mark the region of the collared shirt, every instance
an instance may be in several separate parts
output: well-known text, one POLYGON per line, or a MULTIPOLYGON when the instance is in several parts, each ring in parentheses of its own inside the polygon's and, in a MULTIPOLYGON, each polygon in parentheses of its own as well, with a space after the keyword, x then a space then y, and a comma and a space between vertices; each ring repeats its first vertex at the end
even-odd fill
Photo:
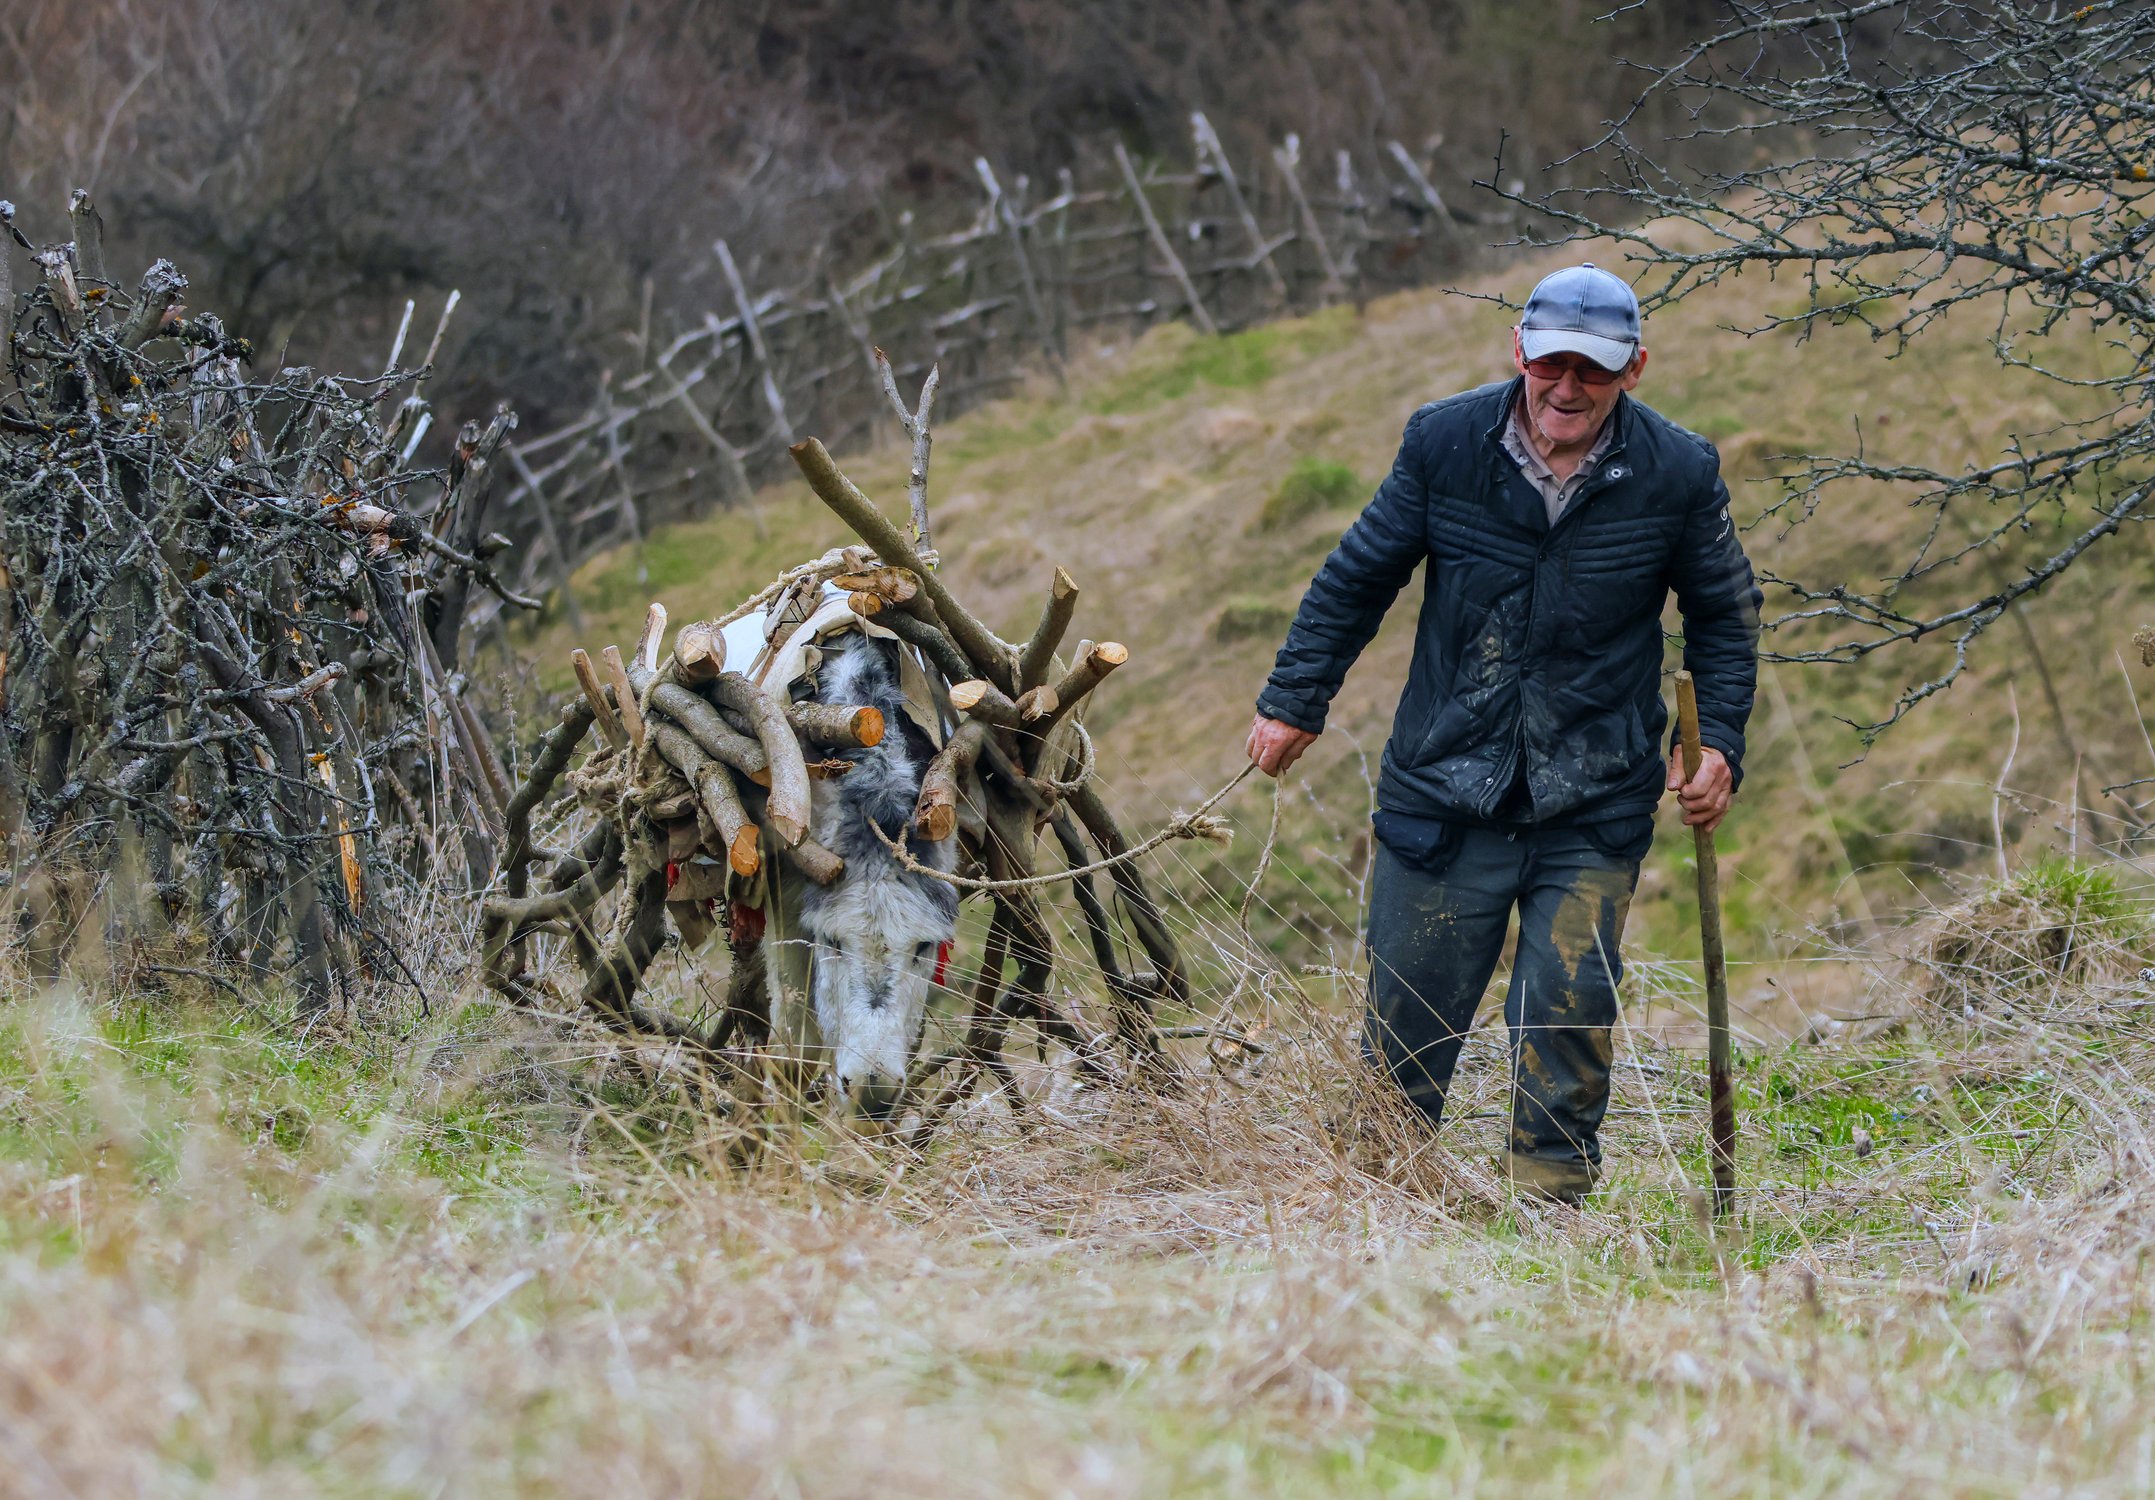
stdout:
POLYGON ((1577 490, 1591 477, 1613 441, 1615 422, 1606 419, 1593 445, 1569 478, 1560 480, 1537 451, 1525 424, 1524 395, 1514 405, 1502 437, 1503 445, 1522 473, 1544 499, 1549 523, 1553 526, 1577 490))

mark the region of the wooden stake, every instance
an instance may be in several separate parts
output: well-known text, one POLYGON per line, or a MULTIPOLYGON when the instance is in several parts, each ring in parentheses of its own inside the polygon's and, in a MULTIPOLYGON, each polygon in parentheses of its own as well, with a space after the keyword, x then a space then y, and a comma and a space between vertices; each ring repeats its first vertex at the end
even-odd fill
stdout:
POLYGON ((640 752, 646 739, 646 727, 621 654, 617 646, 609 645, 601 652, 607 680, 614 690, 616 709, 627 732, 629 742, 640 752))
POLYGON ((500 451, 506 454, 518 477, 532 497, 541 532, 548 550, 571 630, 583 631, 583 616, 575 598, 571 584, 572 567, 569 553, 558 526, 552 501, 520 451, 513 445, 504 443, 500 451))
POLYGON ((607 695, 588 655, 581 647, 572 650, 572 664, 580 687, 607 742, 617 750, 628 743, 628 736, 607 695))
POLYGON ((1298 171, 1300 144, 1298 137, 1290 133, 1285 144, 1274 150, 1274 159, 1286 184, 1304 232, 1307 236, 1322 269, 1325 280, 1319 296, 1328 303, 1345 292, 1344 282, 1319 223, 1301 184, 1298 171))
POLYGON ((1395 140, 1388 144, 1388 149, 1436 220, 1438 228, 1456 254, 1465 255, 1469 247, 1463 232, 1452 218, 1440 195, 1403 144, 1395 140))
POLYGON ((772 418, 774 428, 789 446, 794 440, 793 431, 774 372, 766 343, 751 300, 726 240, 721 239, 714 242, 714 250, 737 307, 745 338, 760 376, 763 394, 772 418))
POLYGON ((1186 300, 1192 319, 1204 333, 1215 335, 1220 331, 1205 308, 1183 263, 1174 251, 1151 206, 1125 148, 1118 140, 1114 145, 1114 153, 1128 189, 1154 249, 1167 263, 1186 300))
POLYGON ((1055 343, 1053 328, 1045 312, 1030 259, 1024 245, 1022 227, 1013 206, 1002 189, 990 165, 984 157, 975 157, 976 172, 990 196, 990 208, 1004 227, 1020 276, 1021 286, 1042 351, 1052 364, 1059 361, 1060 355, 1055 343))
POLYGON ((1285 306, 1289 297, 1286 282, 1271 257, 1265 237, 1246 199, 1216 132, 1203 112, 1193 112, 1191 118, 1193 130, 1202 157, 1208 155, 1217 169, 1233 210, 1237 216, 1251 244, 1251 253, 1263 271, 1279 304, 1285 306))
MULTIPOLYGON (((1712 1170, 1715 1214, 1724 1216, 1733 1208, 1735 1189, 1735 1118, 1732 1056, 1716 850, 1713 832, 1702 826, 1694 827, 1703 960, 1707 993, 1712 1170)), ((1680 734, 1686 782, 1696 776, 1703 760, 1694 683, 1689 671, 1676 672, 1680 734)))
POLYGON ((656 670, 669 613, 662 603, 654 601, 648 607, 644 625, 637 641, 633 658, 641 672, 648 673, 656 670))

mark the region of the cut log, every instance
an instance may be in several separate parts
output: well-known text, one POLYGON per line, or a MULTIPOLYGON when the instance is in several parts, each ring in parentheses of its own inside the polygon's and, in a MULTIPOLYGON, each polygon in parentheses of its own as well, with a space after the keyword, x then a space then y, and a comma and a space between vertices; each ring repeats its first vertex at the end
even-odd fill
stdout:
POLYGON ((887 731, 883 713, 875 707, 799 702, 787 704, 784 710, 787 720, 799 737, 812 744, 841 748, 866 749, 879 744, 887 731))
POLYGON ((572 664, 581 690, 604 737, 611 747, 618 749, 628 744, 628 736, 609 698, 587 653, 580 647, 571 652, 572 664))
POLYGON ((764 823, 785 847, 796 846, 806 834, 810 815, 810 791, 804 756, 783 709, 773 695, 738 673, 722 673, 710 686, 717 701, 745 716, 767 758, 770 783, 764 823))
POLYGON ((979 756, 986 739, 986 726, 977 720, 969 720, 958 728, 948 743, 931 762, 924 776, 913 819, 915 828, 930 842, 942 842, 955 832, 958 821, 957 803, 960 786, 979 756))
POLYGON ((800 872, 819 885, 827 886, 835 882, 844 872, 844 862, 838 855, 811 838, 804 837, 796 843, 784 849, 785 856, 800 872))
POLYGON ((1051 667, 1054 655, 1072 619, 1079 590, 1064 568, 1056 567, 1041 618, 1020 657, 1017 684, 1021 692, 1043 684, 1051 667))
POLYGON ((680 682, 693 685, 709 682, 725 668, 726 652, 723 633, 709 621, 697 621, 683 626, 676 636, 674 651, 676 677, 680 682))
POLYGON ((847 596, 848 607, 855 614, 864 619, 872 619, 885 609, 885 600, 880 596, 871 592, 861 591, 852 591, 847 596))
POLYGON ((956 684, 950 691, 950 700, 953 708, 974 718, 1004 728, 1016 728, 1020 721, 1020 708, 984 678, 956 684))
POLYGON ((694 788, 700 833, 705 847, 726 858, 731 868, 743 877, 754 875, 760 867, 759 833, 747 815, 725 764, 710 755, 679 726, 661 719, 653 721, 652 732, 660 754, 687 777, 694 788))
POLYGON ((1043 685, 1030 688, 1016 700, 1015 706, 1022 721, 1028 724, 1035 723, 1054 714, 1059 706, 1060 698, 1055 688, 1043 685))
POLYGON ((1051 691, 1055 700, 1047 712, 1028 726, 1044 740, 1109 673, 1127 662, 1129 652, 1121 643, 1101 642, 1084 651, 1075 665, 1051 691))
POLYGON ((761 744, 731 726, 716 708, 697 694, 677 684, 659 682, 652 687, 649 703, 655 713, 671 720, 688 733, 707 753, 761 785, 769 785, 768 758, 761 744))
POLYGON ((640 752, 646 740, 646 729, 634 690, 630 683, 624 661, 617 646, 609 645, 601 652, 607 680, 613 689, 616 707, 631 744, 640 752))

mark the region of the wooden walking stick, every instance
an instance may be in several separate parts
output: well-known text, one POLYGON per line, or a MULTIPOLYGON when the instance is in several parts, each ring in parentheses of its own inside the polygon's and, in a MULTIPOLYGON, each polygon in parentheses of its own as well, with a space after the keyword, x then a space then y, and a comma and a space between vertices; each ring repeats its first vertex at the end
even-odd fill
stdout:
MULTIPOLYGON (((1694 830, 1703 962, 1707 994, 1711 1130, 1711 1161, 1716 1215, 1727 1214, 1733 1206, 1735 1190, 1735 1112, 1725 959, 1723 947, 1716 849, 1712 830, 1698 825, 1694 830)), ((1694 682, 1690 671, 1675 672, 1681 741, 1686 783, 1696 776, 1703 759, 1694 682)))

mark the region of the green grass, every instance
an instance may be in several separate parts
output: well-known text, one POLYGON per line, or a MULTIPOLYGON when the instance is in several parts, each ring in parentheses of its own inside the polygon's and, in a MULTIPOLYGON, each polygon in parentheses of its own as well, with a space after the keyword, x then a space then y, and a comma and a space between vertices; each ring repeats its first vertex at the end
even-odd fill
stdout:
POLYGON ((1203 335, 1183 325, 1170 325, 1151 333, 1119 372, 1100 383, 1086 399, 1091 411, 1112 415, 1145 411, 1181 399, 1202 388, 1223 391, 1250 391, 1264 387, 1282 370, 1296 361, 1342 348, 1353 341, 1355 329, 1350 310, 1336 308, 1330 312, 1258 326, 1222 335, 1203 335))
POLYGON ((2017 873, 2010 882, 2017 894, 2047 910, 2111 928, 2115 939, 2128 940, 2143 933, 2147 915, 2144 904, 2126 891, 2116 871, 2106 867, 2076 862, 2060 854, 2049 854, 2017 873))
POLYGON ((1212 633, 1214 639, 1224 644, 1253 638, 1277 641, 1282 638, 1293 617, 1292 607, 1272 601, 1236 596, 1225 601, 1215 619, 1212 633))
POLYGON ((1266 499, 1253 524, 1258 532, 1278 531, 1318 514, 1358 504, 1367 499, 1367 489, 1352 467, 1312 455, 1297 459, 1272 494, 1266 499))

